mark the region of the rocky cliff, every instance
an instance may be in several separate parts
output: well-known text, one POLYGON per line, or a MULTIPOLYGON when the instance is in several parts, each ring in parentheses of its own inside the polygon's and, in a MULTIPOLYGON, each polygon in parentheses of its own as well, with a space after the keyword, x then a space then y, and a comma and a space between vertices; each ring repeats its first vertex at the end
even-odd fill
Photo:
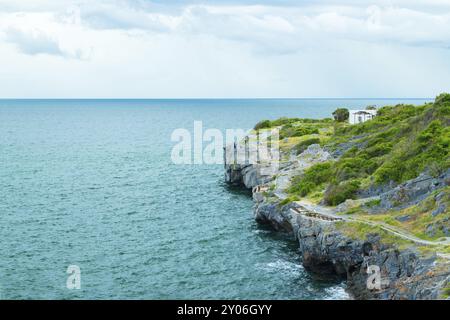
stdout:
MULTIPOLYGON (((225 178, 228 183, 239 184, 247 188, 253 188, 254 212, 255 218, 258 222, 270 225, 276 230, 292 234, 298 242, 304 266, 312 272, 338 275, 347 281, 348 292, 356 299, 435 299, 444 298, 450 278, 448 259, 439 257, 433 252, 422 252, 414 245, 401 247, 404 243, 386 242, 378 232, 370 232, 357 236, 346 230, 352 227, 352 223, 335 216, 317 216, 300 213, 303 208, 295 201, 291 201, 286 193, 287 183, 294 173, 297 174, 317 163, 333 159, 329 153, 316 144, 310 146, 298 156, 293 156, 270 176, 261 174, 259 165, 237 165, 229 164, 225 166, 225 178), (379 277, 371 279, 372 274, 378 273, 379 277)), ((399 190, 394 187, 388 190, 382 190, 381 209, 399 190)), ((414 190, 420 197, 424 197, 424 191, 414 190)), ((434 182, 433 186, 443 182, 447 177, 434 182)), ((434 189, 427 183, 428 193, 434 189)))
POLYGON ((255 212, 256 219, 260 222, 270 224, 277 230, 292 233, 298 241, 303 265, 312 272, 323 274, 336 274, 347 280, 348 291, 355 299, 438 299, 442 297, 443 291, 448 285, 449 279, 448 264, 440 261, 436 255, 423 256, 415 249, 400 249, 394 244, 386 244, 381 241, 381 237, 375 233, 368 233, 365 239, 355 239, 348 236, 336 226, 344 222, 326 221, 293 213, 291 209, 293 205, 289 204, 281 207, 275 203, 267 204, 263 202, 256 207, 255 212), (368 266, 375 266, 379 268, 381 278, 380 287, 371 289, 368 286, 369 277, 368 266))

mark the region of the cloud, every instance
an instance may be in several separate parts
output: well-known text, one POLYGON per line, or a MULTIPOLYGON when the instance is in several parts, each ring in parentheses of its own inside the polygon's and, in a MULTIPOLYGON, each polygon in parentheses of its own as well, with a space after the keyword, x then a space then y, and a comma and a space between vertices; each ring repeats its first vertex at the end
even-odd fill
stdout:
MULTIPOLYGON (((204 1, 186 1, 164 2, 130 1, 61 1, 67 5, 63 8, 59 2, 47 0, 48 10, 53 10, 44 13, 49 20, 60 24, 39 21, 42 32, 38 34, 24 35, 22 42, 32 42, 38 50, 40 39, 43 48, 57 53, 57 43, 51 47, 51 42, 56 42, 50 34, 56 29, 70 25, 92 30, 116 30, 127 32, 132 36, 133 31, 141 32, 168 33, 175 35, 208 35, 219 38, 241 42, 245 45, 251 45, 255 53, 276 54, 285 54, 339 40, 345 40, 413 46, 432 46, 448 49, 450 45, 450 4, 443 10, 435 11, 435 7, 442 8, 447 2, 440 0, 429 0, 428 10, 424 9, 423 1, 411 0, 409 8, 404 0, 379 1, 382 5, 368 5, 369 1, 357 1, 349 0, 336 2, 332 0, 315 2, 271 1, 260 4, 256 1, 245 1, 241 4, 236 4, 232 1, 220 1, 215 5, 203 4, 204 1), (396 4, 404 4, 402 8, 396 4)), ((44 14, 39 11, 35 13, 29 11, 28 16, 44 14)), ((44 5, 40 10, 46 9, 44 5)))
MULTIPOLYGON (((448 48, 450 41, 450 5, 447 11, 421 10, 414 8, 401 7, 390 5, 382 6, 366 5, 349 5, 355 1, 344 1, 345 5, 332 5, 336 1, 321 2, 313 4, 306 1, 296 6, 290 1, 281 2, 287 6, 274 6, 274 2, 257 6, 255 1, 246 2, 251 4, 243 5, 229 4, 229 1, 221 1, 222 5, 192 4, 181 0, 182 5, 175 10, 162 10, 161 7, 146 3, 138 5, 127 2, 113 2, 105 4, 78 6, 80 22, 92 28, 129 31, 134 30, 161 33, 169 32, 175 34, 209 35, 219 38, 245 42, 254 46, 255 52, 289 53, 307 47, 313 46, 319 41, 334 41, 338 39, 378 43, 389 42, 395 44, 411 46, 432 46, 448 48)), ((442 6, 444 2, 433 0, 435 5, 442 6)))
POLYGON ((200 1, 56 0, 11 1, 0 0, 0 49, 2 53, 0 64, 0 87, 11 95, 94 97, 251 97, 270 96, 274 97, 323 96, 433 96, 450 84, 450 2, 446 0, 379 0, 375 6, 368 0, 269 1, 245 0, 200 1), (25 82, 37 79, 33 84, 24 87, 25 82))
POLYGON ((23 53, 32 55, 41 54, 45 54, 65 56, 65 54, 60 48, 57 40, 52 38, 48 35, 39 31, 30 32, 26 32, 21 30, 15 29, 8 29, 6 32, 6 40, 10 42, 15 44, 19 50, 23 53))
POLYGON ((259 45, 277 44, 273 47, 285 46, 291 50, 294 43, 299 49, 312 46, 319 41, 325 44, 327 40, 333 41, 337 39, 378 43, 390 42, 395 44, 412 46, 417 45, 430 45, 448 48, 450 41, 450 12, 434 13, 434 14, 402 8, 371 6, 364 8, 339 8, 331 7, 313 8, 303 7, 292 9, 281 8, 275 9, 263 6, 253 7, 230 7, 226 8, 202 6, 187 7, 177 28, 191 31, 195 33, 208 33, 220 37, 235 39, 239 39, 259 45))
POLYGON ((136 3, 132 4, 128 4, 128 3, 120 5, 113 3, 102 3, 95 5, 87 5, 79 6, 77 12, 82 22, 86 23, 89 27, 99 29, 114 29, 123 30, 138 29, 159 32, 163 32, 172 29, 177 22, 177 17, 150 11, 148 11, 152 8, 146 5, 138 6, 136 3))
POLYGON ((79 59, 87 59, 93 47, 80 42, 80 36, 83 31, 72 23, 60 20, 58 14, 46 12, 16 12, 8 14, 0 14, 0 40, 3 38, 6 42, 15 46, 17 50, 24 54, 31 55, 48 55, 79 59))

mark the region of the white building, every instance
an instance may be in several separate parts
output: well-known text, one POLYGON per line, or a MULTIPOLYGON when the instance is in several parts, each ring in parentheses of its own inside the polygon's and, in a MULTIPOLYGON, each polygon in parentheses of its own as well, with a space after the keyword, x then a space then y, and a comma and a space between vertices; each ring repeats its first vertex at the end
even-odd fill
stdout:
POLYGON ((377 112, 377 110, 349 110, 349 123, 352 124, 356 124, 364 122, 372 119, 376 116, 377 112))

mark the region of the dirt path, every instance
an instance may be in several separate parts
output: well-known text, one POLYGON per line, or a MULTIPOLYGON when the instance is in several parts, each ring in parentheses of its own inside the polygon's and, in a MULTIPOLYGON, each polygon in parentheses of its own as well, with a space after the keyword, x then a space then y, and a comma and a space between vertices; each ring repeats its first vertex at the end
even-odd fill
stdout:
MULTIPOLYGON (((406 232, 400 228, 385 224, 386 223, 373 221, 358 217, 352 217, 337 215, 333 213, 332 209, 322 206, 314 204, 309 201, 302 200, 294 202, 304 208, 312 212, 316 212, 324 216, 327 216, 331 218, 347 221, 363 223, 373 226, 378 227, 399 237, 413 242, 418 244, 430 246, 443 245, 447 246, 450 245, 450 238, 445 238, 445 240, 437 240, 433 241, 421 239, 413 235, 406 232)), ((440 256, 445 258, 450 259, 450 255, 442 253, 436 253, 440 256)))

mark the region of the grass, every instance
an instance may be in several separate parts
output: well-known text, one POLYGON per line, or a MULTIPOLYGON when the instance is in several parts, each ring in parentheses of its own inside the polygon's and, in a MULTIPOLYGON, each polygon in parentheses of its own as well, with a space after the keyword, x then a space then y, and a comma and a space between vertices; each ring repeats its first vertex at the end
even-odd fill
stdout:
MULTIPOLYGON (((425 170, 435 176, 450 168, 450 94, 442 94, 435 98, 435 102, 417 106, 402 104, 380 108, 377 117, 370 121, 355 125, 326 119, 321 120, 294 118, 282 118, 275 120, 264 120, 255 126, 256 131, 262 131, 277 127, 280 131, 280 146, 284 161, 288 161, 291 152, 298 154, 314 143, 318 143, 331 151, 346 150, 337 161, 329 161, 313 165, 293 178, 288 192, 290 196, 280 203, 284 205, 301 197, 305 197, 316 203, 322 203, 335 206, 347 200, 356 198, 358 193, 371 187, 383 186, 387 184, 397 184, 416 177, 425 170)), ((368 214, 367 210, 380 205, 380 200, 374 200, 362 205, 349 209, 345 214, 352 215, 359 215, 369 220, 381 222, 400 228, 419 238, 427 240, 435 240, 444 236, 441 226, 448 226, 449 210, 434 217, 431 213, 438 207, 434 194, 418 204, 402 210, 391 210, 382 214, 368 214), (432 224, 438 227, 434 235, 427 234, 427 228, 432 224), (410 216, 406 222, 397 220, 401 216, 410 216)), ((381 229, 362 224, 346 224, 345 230, 351 235, 364 238, 369 231, 379 233, 385 241, 399 242, 406 245, 405 241, 381 229)), ((449 186, 442 191, 445 195, 444 202, 450 203, 449 186)))
POLYGON ((441 298, 444 299, 448 299, 450 296, 450 284, 447 284, 447 285, 443 290, 441 298))
POLYGON ((446 235, 438 228, 437 232, 432 236, 431 236, 426 232, 429 225, 431 224, 450 227, 450 213, 449 209, 433 217, 432 212, 437 208, 439 204, 435 199, 436 195, 442 193, 443 195, 440 203, 450 203, 450 187, 447 187, 434 192, 424 200, 417 204, 401 210, 390 210, 380 214, 370 214, 367 212, 367 208, 379 204, 379 200, 374 200, 360 206, 352 208, 345 212, 345 214, 352 215, 356 215, 367 220, 375 222, 381 222, 401 229, 423 240, 438 240, 446 235), (408 216, 408 220, 404 221, 400 221, 396 218, 408 216))
POLYGON ((281 207, 282 207, 292 202, 297 201, 300 199, 296 196, 291 196, 289 197, 288 197, 279 202, 278 206, 281 207))
MULTIPOLYGON (((317 126, 321 125, 323 129, 318 142, 330 150, 337 150, 342 147, 343 143, 352 145, 334 164, 318 165, 312 166, 299 176, 293 179, 290 193, 302 197, 309 196, 310 193, 316 192, 319 185, 326 189, 323 200, 328 205, 336 205, 346 200, 355 198, 357 192, 373 186, 379 186, 391 183, 397 184, 416 177, 422 172, 427 171, 435 176, 443 172, 450 167, 450 94, 442 94, 436 98, 435 102, 417 106, 401 104, 394 106, 387 106, 379 109, 377 117, 370 121, 355 125, 334 122, 314 123, 308 125, 317 126)), ((310 143, 318 141, 310 134, 308 138, 292 141, 290 148, 301 151, 310 143)), ((292 127, 294 122, 288 124, 292 127)))
POLYGON ((297 176, 293 178, 291 186, 288 191, 289 193, 303 197, 307 195, 312 191, 317 189, 317 187, 329 180, 329 176, 333 173, 333 163, 331 161, 327 162, 318 163, 306 170, 304 174, 297 176))
POLYGON ((362 240, 366 239, 368 234, 376 234, 380 236, 380 240, 383 244, 395 246, 400 249, 404 249, 415 245, 415 243, 411 241, 404 239, 384 230, 377 226, 372 226, 364 223, 356 222, 347 222, 341 221, 336 223, 337 229, 341 231, 345 235, 352 239, 358 240, 362 240))
POLYGON ((378 206, 381 204, 381 200, 379 199, 374 199, 376 200, 372 200, 365 203, 365 206, 370 208, 378 206))

